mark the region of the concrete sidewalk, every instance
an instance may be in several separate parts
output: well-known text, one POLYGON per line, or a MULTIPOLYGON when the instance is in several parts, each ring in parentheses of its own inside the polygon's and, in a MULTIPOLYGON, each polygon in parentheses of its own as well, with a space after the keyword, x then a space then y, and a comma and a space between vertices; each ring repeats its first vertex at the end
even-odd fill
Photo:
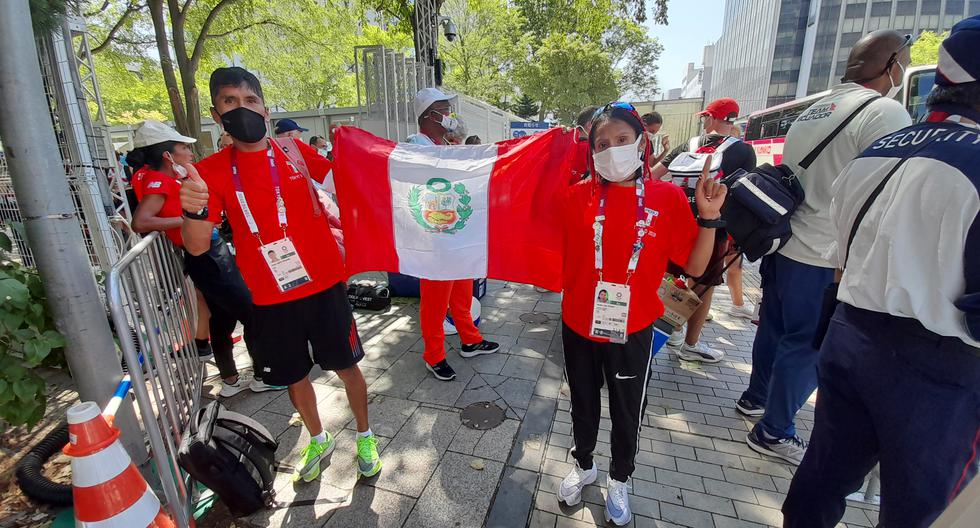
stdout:
MULTIPOLYGON (((371 425, 378 438, 384 469, 375 479, 356 479, 354 425, 342 384, 332 373, 314 372, 313 376, 325 427, 337 436, 337 446, 316 482, 292 484, 286 467, 276 480, 278 508, 235 521, 235 526, 356 527, 539 527, 603 525, 604 490, 598 485, 587 488, 583 503, 573 508, 559 507, 553 490, 572 465, 568 453, 572 443, 567 385, 563 384, 559 294, 536 292, 533 287, 490 281, 480 327, 486 338, 501 343, 500 353, 468 359, 458 357, 459 340, 451 336, 448 359, 458 374, 454 382, 437 381, 424 369, 417 300, 397 300, 390 310, 379 314, 357 313, 357 321, 367 355, 360 365, 369 386, 371 425), (460 411, 472 402, 492 402, 506 410, 506 420, 493 430, 479 431, 461 425, 460 411)), ((713 320, 703 337, 729 354, 723 362, 709 367, 679 361, 666 349, 657 356, 649 387, 649 399, 633 482, 634 526, 748 527, 781 525, 779 508, 792 476, 791 467, 759 456, 745 446, 744 437, 752 424, 735 413, 733 403, 747 383, 751 367, 751 344, 755 327, 745 320, 727 317, 728 289, 718 289, 713 320)), ((290 423, 294 410, 284 392, 244 393, 226 402, 231 409, 251 415, 267 426, 280 439, 279 458, 289 465, 310 439, 303 427, 290 423)), ((875 526, 876 508, 854 502, 844 518, 848 526, 875 526)), ((609 421, 603 418, 596 457, 600 472, 598 483, 604 485, 609 453, 609 421)), ((757 275, 747 269, 745 290, 752 301, 759 298, 757 275)), ((812 403, 799 414, 800 435, 806 437, 812 424, 812 403)), ((198 526, 230 526, 229 520, 212 514, 198 526)), ((239 364, 249 364, 243 350, 238 350, 239 364)), ((209 387, 212 395, 217 393, 216 376, 209 387)))

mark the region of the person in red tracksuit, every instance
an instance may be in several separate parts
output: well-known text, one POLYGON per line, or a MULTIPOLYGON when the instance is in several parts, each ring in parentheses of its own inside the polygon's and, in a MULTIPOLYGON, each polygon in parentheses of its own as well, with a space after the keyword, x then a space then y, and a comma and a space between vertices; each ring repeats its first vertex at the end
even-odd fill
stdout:
MULTIPOLYGON (((429 371, 439 380, 450 381, 456 378, 455 372, 446 360, 444 320, 448 311, 452 316, 462 344, 459 354, 465 358, 498 352, 499 344, 484 340, 473 321, 470 310, 473 299, 473 279, 442 281, 422 279, 420 287, 420 310, 421 328, 424 344, 423 358, 429 371)), ((414 108, 420 132, 408 137, 408 143, 424 145, 448 145, 445 136, 460 126, 452 111, 453 98, 434 88, 425 88, 417 93, 414 102, 414 108)))

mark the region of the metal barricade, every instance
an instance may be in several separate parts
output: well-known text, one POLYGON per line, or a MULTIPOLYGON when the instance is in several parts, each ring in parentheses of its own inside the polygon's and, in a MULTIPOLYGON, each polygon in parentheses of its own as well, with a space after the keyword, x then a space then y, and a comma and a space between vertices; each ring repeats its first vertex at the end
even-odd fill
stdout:
POLYGON ((196 318, 196 298, 192 282, 183 275, 181 259, 176 249, 160 232, 154 232, 144 238, 123 256, 112 268, 107 281, 107 294, 112 317, 126 363, 133 380, 133 389, 141 418, 141 426, 148 439, 155 468, 159 477, 166 506, 179 528, 190 527, 193 481, 177 466, 176 455, 182 436, 191 418, 200 406, 200 397, 203 380, 203 366, 199 361, 194 340, 194 322, 196 318))

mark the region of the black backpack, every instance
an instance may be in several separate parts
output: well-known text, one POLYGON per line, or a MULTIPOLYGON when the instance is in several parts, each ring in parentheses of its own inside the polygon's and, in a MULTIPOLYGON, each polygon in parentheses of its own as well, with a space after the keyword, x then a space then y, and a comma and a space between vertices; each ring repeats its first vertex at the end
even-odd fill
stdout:
POLYGON ((804 198, 804 191, 798 180, 786 166, 764 164, 749 172, 739 170, 723 179, 723 183, 729 188, 728 196, 722 208, 722 217, 726 223, 726 229, 736 245, 749 261, 754 261, 766 255, 774 253, 784 246, 791 236, 790 218, 804 198))
POLYGON ((266 428, 251 418, 225 409, 220 402, 215 401, 200 410, 182 439, 177 458, 179 465, 195 479, 214 491, 236 517, 246 516, 262 508, 271 506, 274 498, 275 454, 278 444, 266 428))
MULTIPOLYGON (((782 164, 775 166, 764 164, 749 172, 741 171, 724 177, 722 181, 729 188, 729 195, 722 209, 722 216, 726 223, 726 230, 749 261, 754 261, 764 256, 772 254, 782 248, 792 237, 790 219, 805 198, 804 190, 793 170, 782 164)), ((798 163, 801 169, 808 169, 834 138, 838 136, 851 121, 880 96, 874 96, 864 101, 798 163)))
POLYGON ((389 290, 386 286, 366 281, 350 283, 347 294, 350 303, 355 308, 377 311, 386 310, 391 304, 391 298, 389 290))

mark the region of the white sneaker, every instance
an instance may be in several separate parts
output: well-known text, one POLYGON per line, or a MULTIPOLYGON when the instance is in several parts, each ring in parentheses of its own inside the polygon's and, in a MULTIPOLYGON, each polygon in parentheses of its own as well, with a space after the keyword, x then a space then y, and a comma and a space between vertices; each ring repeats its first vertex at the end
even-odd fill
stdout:
POLYGON ((605 510, 605 520, 619 526, 623 526, 627 524, 632 520, 632 516, 629 503, 629 487, 628 483, 620 482, 612 478, 607 476, 607 494, 605 510))
POLYGON ((748 319, 753 319, 755 315, 755 310, 754 306, 750 303, 747 302, 741 306, 737 305, 733 305, 729 313, 731 316, 736 317, 748 319))
POLYGON ((243 375, 239 375, 235 383, 231 384, 223 380, 221 383, 221 388, 218 394, 220 398, 230 398, 240 393, 249 388, 249 384, 247 379, 243 375))
POLYGON ((684 344, 676 349, 676 354, 680 359, 688 361, 695 361, 709 363, 716 363, 721 361, 725 356, 724 352, 712 348, 699 341, 697 344, 693 345, 684 344))
POLYGON ((679 330, 675 330, 670 336, 667 343, 668 346, 676 348, 683 345, 686 333, 686 325, 679 330))
POLYGON ((279 386, 266 384, 263 380, 259 379, 253 379, 248 388, 253 392, 278 391, 287 389, 287 386, 279 386))
POLYGON ((761 454, 767 455, 778 458, 797 466, 801 463, 809 444, 797 436, 791 438, 779 439, 773 439, 767 438, 765 433, 759 433, 757 425, 746 437, 747 445, 753 450, 761 454))
POLYGON ((587 470, 581 469, 576 461, 570 473, 562 480, 556 493, 559 501, 565 503, 569 506, 573 506, 577 504, 581 501, 581 495, 584 487, 595 482, 598 473, 596 464, 593 462, 591 469, 587 470))

